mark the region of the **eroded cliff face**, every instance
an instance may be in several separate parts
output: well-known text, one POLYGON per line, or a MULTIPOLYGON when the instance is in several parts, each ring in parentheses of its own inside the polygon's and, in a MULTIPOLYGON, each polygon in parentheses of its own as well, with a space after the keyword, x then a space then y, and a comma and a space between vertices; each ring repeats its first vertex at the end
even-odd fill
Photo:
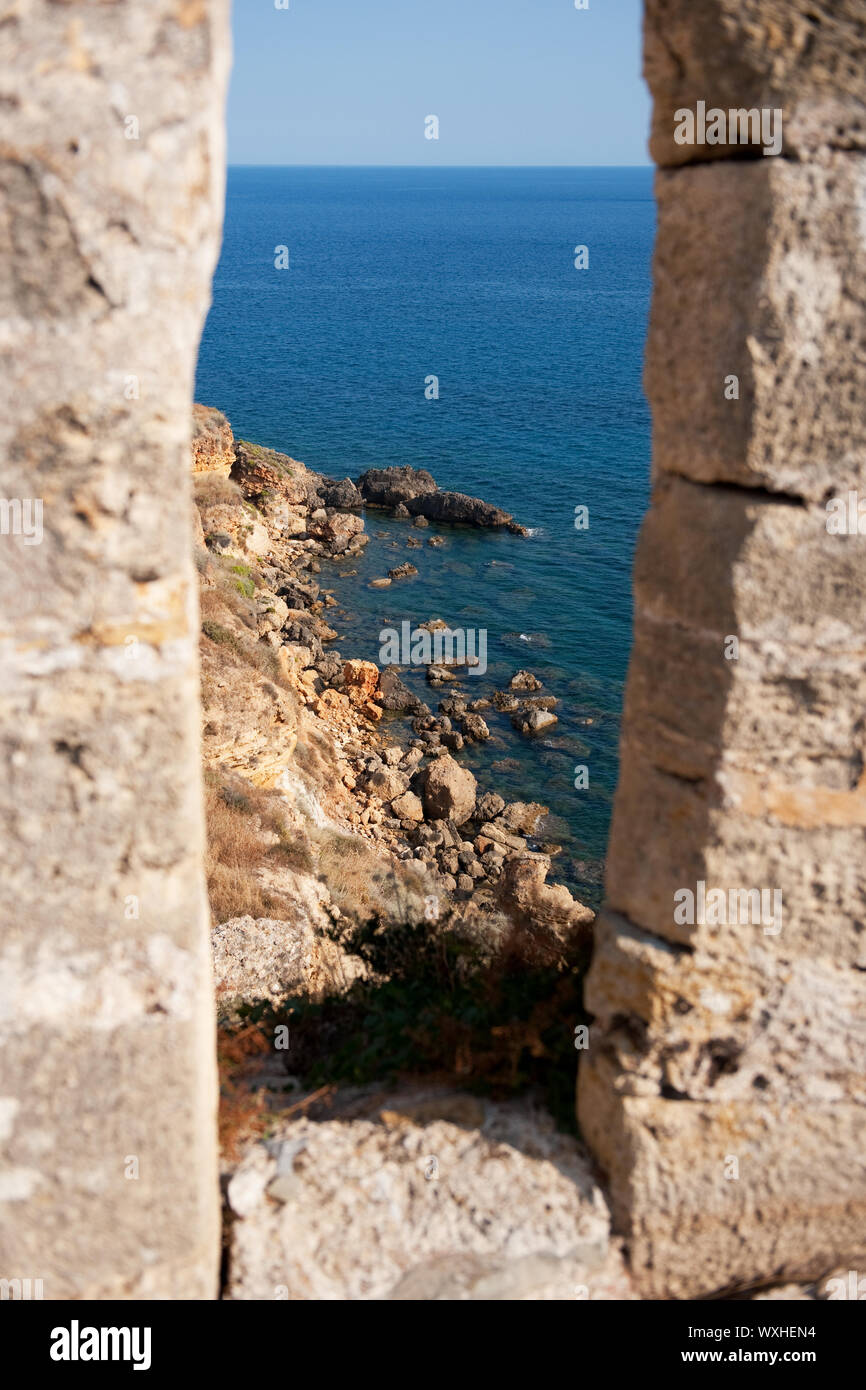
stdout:
POLYGON ((230 424, 222 412, 196 403, 193 407, 192 424, 192 474, 211 473, 224 477, 228 476, 234 463, 234 441, 230 424))
POLYGON ((598 925, 586 1002, 597 1018, 579 1080, 581 1126, 609 1177, 617 1222, 629 1239, 634 1275, 651 1297, 688 1296, 789 1275, 808 1276, 862 1257, 866 1240, 863 1049, 866 1012, 866 787, 864 783, 864 537, 828 529, 827 499, 864 486, 866 355, 864 20, 862 5, 843 4, 820 14, 803 4, 649 1, 646 14, 646 71, 653 89, 659 227, 646 381, 653 412, 653 493, 635 568, 635 624, 607 878, 607 906, 598 925), (785 137, 780 157, 764 157, 760 146, 676 144, 675 113, 702 100, 711 108, 782 108, 785 137), (700 893, 724 894, 698 907, 700 893))
POLYGON ((41 534, 7 531, 0 537, 2 645, 0 836, 5 860, 0 978, 3 990, 0 1269, 7 1278, 40 1276, 46 1298, 199 1298, 216 1293, 219 1249, 212 993, 203 869, 196 579, 189 547, 190 404, 195 361, 220 234, 224 156, 222 105, 228 59, 228 5, 222 1, 58 5, 35 0, 6 13, 0 31, 5 139, 0 164, 0 220, 5 230, 0 287, 0 492, 5 500, 40 501, 41 534))

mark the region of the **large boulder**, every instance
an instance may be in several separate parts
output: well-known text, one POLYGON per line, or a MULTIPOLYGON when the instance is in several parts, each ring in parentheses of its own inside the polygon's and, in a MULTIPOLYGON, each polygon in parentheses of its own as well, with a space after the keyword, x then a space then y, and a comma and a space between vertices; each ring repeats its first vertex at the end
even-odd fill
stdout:
POLYGON ((451 756, 447 754, 436 759, 424 772, 422 784, 422 799, 427 820, 451 820, 457 825, 461 825, 473 815, 477 791, 477 782, 471 771, 457 763, 451 756))
POLYGON ((329 921, 318 900, 322 887, 311 875, 291 873, 291 891, 291 920, 255 918, 249 915, 230 919, 212 930, 212 952, 217 1005, 220 1015, 230 1016, 236 1006, 280 1001, 292 994, 302 993, 314 997, 336 993, 365 971, 359 959, 343 952, 328 936, 329 921))
POLYGON ((308 522, 308 535, 325 543, 331 553, 338 554, 343 552, 364 528, 363 518, 351 512, 341 511, 331 508, 318 511, 311 516, 308 522))
POLYGON ((385 709, 396 712, 429 712, 427 706, 403 682, 396 667, 387 667, 380 674, 378 699, 385 709))
POLYGON ((379 671, 374 663, 360 660, 348 660, 343 665, 343 683, 346 695, 353 706, 371 720, 379 720, 382 715, 382 708, 376 701, 379 676, 379 671))
POLYGON ((525 853, 506 859, 499 890, 502 903, 507 907, 513 907, 536 923, 543 924, 563 939, 575 932, 587 937, 595 915, 592 910, 572 897, 566 886, 561 884, 549 885, 545 880, 552 864, 548 855, 525 853))
POLYGON ((391 802, 401 797, 407 792, 409 785, 409 779, 407 775, 392 767, 382 766, 369 774, 365 781, 366 790, 376 795, 384 802, 391 802))
POLYGON ((523 708, 514 713, 511 720, 512 724, 519 732, 529 735, 540 733, 558 722, 557 716, 550 711, 537 708, 523 708))
POLYGON ((482 500, 457 492, 436 492, 419 495, 405 502, 412 515, 443 522, 465 524, 479 527, 500 528, 508 525, 512 520, 512 516, 499 508, 482 500))
POLYGON ((327 478, 322 480, 319 492, 326 506, 341 509, 360 509, 363 505, 363 497, 354 482, 348 478, 338 481, 327 478))
POLYGON ((408 505, 413 500, 429 494, 435 494, 437 490, 436 482, 429 472, 407 466, 367 470, 358 480, 358 489, 365 500, 375 505, 386 507, 395 507, 399 504, 408 505))
POLYGON ((374 663, 356 659, 345 661, 343 668, 343 676, 346 692, 352 702, 356 704, 361 704, 376 697, 379 680, 379 671, 374 663))

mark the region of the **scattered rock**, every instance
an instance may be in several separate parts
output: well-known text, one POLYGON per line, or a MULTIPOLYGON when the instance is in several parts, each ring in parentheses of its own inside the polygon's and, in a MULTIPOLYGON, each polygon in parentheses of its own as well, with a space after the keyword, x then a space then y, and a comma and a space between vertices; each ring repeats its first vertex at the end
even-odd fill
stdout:
POLYGON ((459 826, 469 819, 474 810, 477 788, 476 779, 469 769, 460 766, 448 753, 432 762, 423 775, 422 796, 426 817, 431 820, 452 820, 459 826))
POLYGON ((490 822, 486 822, 480 826, 480 834, 511 852, 524 852, 528 848, 525 838, 512 834, 496 824, 490 822))
POLYGON ((509 685, 511 690, 532 691, 538 690, 542 688, 542 682, 532 673, 527 670, 522 669, 515 674, 510 680, 509 685))
POLYGON ((468 713, 462 717, 462 730, 467 739, 474 741, 483 741, 490 738, 490 729, 480 714, 468 713))
POLYGON ((499 815, 497 823, 509 832, 524 835, 533 835, 540 820, 549 813, 549 808, 538 803, 530 803, 514 802, 507 805, 499 815))
POLYGON ((504 800, 497 792, 485 792, 478 799, 475 811, 476 818, 482 821, 492 821, 503 812, 506 804, 504 800))
POLYGON ((511 722, 518 731, 524 734, 536 734, 558 722, 557 716, 550 711, 542 709, 531 709, 529 710, 520 710, 512 715, 511 722))
POLYGON ((420 798, 411 791, 406 791, 391 802, 391 808, 394 814, 399 817, 401 821, 420 822, 424 816, 424 809, 420 798))

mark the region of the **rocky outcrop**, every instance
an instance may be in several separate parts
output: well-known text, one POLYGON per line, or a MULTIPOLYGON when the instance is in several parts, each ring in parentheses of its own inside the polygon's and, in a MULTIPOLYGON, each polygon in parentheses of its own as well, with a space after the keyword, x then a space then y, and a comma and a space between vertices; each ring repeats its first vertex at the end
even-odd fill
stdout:
POLYGON ((360 962, 340 950, 326 935, 328 920, 320 905, 321 884, 307 876, 295 876, 292 885, 292 917, 276 919, 235 918, 213 927, 212 946, 217 1003, 221 1014, 231 1013, 238 1005, 251 1006, 262 1002, 277 1003, 295 995, 313 999, 340 991, 358 977, 360 962))
POLYGON ((482 500, 457 492, 440 492, 432 475, 427 471, 404 466, 369 470, 358 479, 358 489, 364 500, 372 505, 393 509, 397 515, 414 516, 421 525, 428 519, 454 524, 496 528, 506 527, 518 534, 525 534, 524 528, 515 523, 510 514, 482 500))
POLYGON ((233 433, 228 420, 219 410, 196 403, 193 407, 192 424, 192 474, 211 473, 227 478, 235 462, 233 433))
POLYGON ((866 336, 862 306, 866 272, 861 203, 866 174, 862 11, 846 4, 817 13, 800 2, 648 0, 647 69, 655 97, 653 152, 668 169, 658 175, 659 233, 646 381, 653 413, 654 488, 635 567, 635 627, 603 912, 585 998, 596 1020, 580 1072, 580 1125, 609 1178, 617 1226, 628 1236, 635 1277, 650 1297, 691 1297, 760 1280, 814 1277, 839 1263, 856 1269, 866 1250, 866 1168, 861 1141, 866 1105, 858 1048, 866 1006, 864 931, 866 840, 863 784, 866 592, 860 538, 828 531, 826 499, 863 485, 866 336), (710 95, 719 107, 784 107, 785 158, 763 158, 760 149, 674 145, 672 113, 710 95))
POLYGON ((480 527, 501 528, 509 525, 512 521, 511 515, 496 507, 479 499, 457 492, 438 492, 417 497, 407 503, 410 514, 423 517, 429 520, 480 527))
POLYGON ((273 787, 290 764, 298 736, 298 704, 290 692, 282 688, 264 674, 254 670, 232 651, 225 652, 225 631, 206 621, 202 641, 202 708, 204 752, 208 764, 232 770, 246 777, 257 786, 273 787))
POLYGON ((347 478, 339 481, 323 479, 320 492, 325 506, 334 508, 347 509, 359 509, 363 507, 363 496, 351 479, 347 478))
POLYGON ((564 885, 552 885, 545 882, 552 861, 548 855, 518 851, 505 862, 500 889, 500 900, 508 907, 516 907, 520 913, 534 923, 541 923, 561 937, 579 929, 587 935, 595 916, 593 912, 574 898, 564 885))
POLYGON ((399 505, 404 505, 424 495, 436 493, 437 485, 431 474, 425 470, 405 466, 368 470, 359 477, 357 487, 364 500, 373 505, 394 509, 399 505))

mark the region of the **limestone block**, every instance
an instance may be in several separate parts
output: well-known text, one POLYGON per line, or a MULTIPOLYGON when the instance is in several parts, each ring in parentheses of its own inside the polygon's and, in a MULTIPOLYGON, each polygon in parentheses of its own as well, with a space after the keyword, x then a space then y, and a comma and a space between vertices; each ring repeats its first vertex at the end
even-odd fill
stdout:
POLYGON ((866 1253, 866 1164, 862 1144, 864 1107, 847 1102, 770 1104, 762 1099, 708 1103, 656 1096, 623 1096, 617 1088, 617 1067, 591 1045, 578 1077, 582 1129, 608 1180, 615 1229, 627 1230, 631 1271, 642 1294, 653 1298, 684 1298, 786 1278, 811 1281, 842 1262, 859 1269, 866 1253))
POLYGON ((46 1298, 210 1298, 217 1292, 219 1249, 212 991, 204 889, 197 652, 198 615, 190 541, 190 411, 195 360, 219 241, 223 188, 222 108, 228 56, 225 0, 59 5, 33 0, 0 28, 5 124, 0 176, 0 357, 0 497, 41 503, 41 533, 0 535, 0 643, 2 647, 0 836, 5 860, 0 976, 9 995, 1 1012, 0 1265, 4 1277, 41 1276, 46 1298))
POLYGON ((702 165, 656 175, 659 224, 654 266, 654 292, 647 352, 646 388, 653 405, 654 468, 702 481, 733 483, 822 502, 826 496, 866 487, 866 320, 861 290, 866 276, 866 155, 837 152, 820 163, 804 164, 782 159, 702 165))
POLYGON ((861 972, 826 956, 786 959, 761 939, 733 952, 728 941, 707 940, 686 951, 661 941, 614 914, 606 911, 596 923, 593 966, 585 1001, 596 1020, 592 1053, 598 1048, 621 1068, 614 1088, 622 1095, 677 1095, 684 1099, 720 1102, 764 1100, 767 1104, 853 1102, 866 1106, 866 1083, 861 1062, 866 1048, 866 985, 861 972))
POLYGON ((779 890, 783 906, 782 935, 748 925, 745 938, 774 935, 785 951, 831 951, 841 962, 866 962, 866 783, 863 778, 866 599, 862 582, 864 537, 828 535, 823 508, 792 505, 734 488, 708 488, 671 478, 658 486, 641 535, 635 569, 635 640, 627 688, 618 785, 608 861, 608 897, 611 907, 669 940, 692 942, 695 928, 674 921, 674 894, 703 880, 709 887, 779 890), (730 637, 738 640, 737 659, 725 658, 730 637))
POLYGON ((281 1124, 270 1142, 249 1147, 227 1187, 232 1214, 228 1296, 233 1299, 348 1300, 564 1300, 633 1297, 614 1242, 610 1241, 607 1208, 576 1140, 555 1131, 549 1118, 526 1102, 480 1102, 472 1096, 421 1089, 379 1097, 379 1112, 367 1118, 301 1119, 281 1124))
POLYGON ((737 143, 682 145, 674 141, 675 111, 705 101, 708 107, 743 109, 767 107, 783 109, 784 156, 803 159, 826 148, 866 148, 866 18, 860 0, 834 0, 834 4, 817 7, 808 0, 700 0, 645 0, 644 72, 655 101, 650 146, 653 159, 661 166, 713 159, 762 156, 760 149, 737 143))

